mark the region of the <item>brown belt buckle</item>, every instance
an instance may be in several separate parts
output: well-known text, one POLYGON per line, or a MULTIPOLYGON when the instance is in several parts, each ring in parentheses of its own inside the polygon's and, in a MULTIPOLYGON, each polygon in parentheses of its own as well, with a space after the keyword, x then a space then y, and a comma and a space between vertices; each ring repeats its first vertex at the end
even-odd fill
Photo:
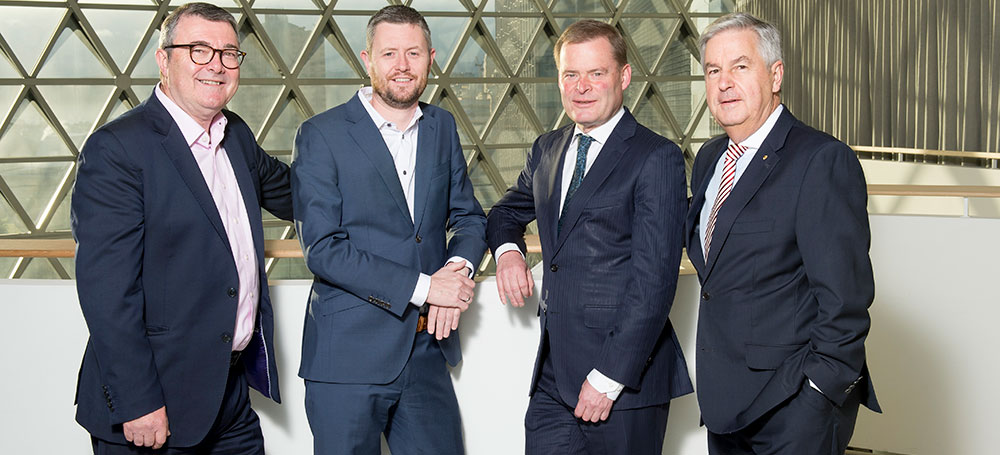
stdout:
POLYGON ((424 314, 420 314, 418 318, 418 320, 416 330, 417 333, 422 332, 427 329, 427 325, 428 319, 426 315, 424 314))

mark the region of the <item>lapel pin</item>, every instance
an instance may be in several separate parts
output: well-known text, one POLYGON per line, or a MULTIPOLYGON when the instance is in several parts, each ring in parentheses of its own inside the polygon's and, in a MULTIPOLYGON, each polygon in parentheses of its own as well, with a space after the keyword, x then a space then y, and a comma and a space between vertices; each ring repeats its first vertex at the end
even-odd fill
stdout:
POLYGON ((769 155, 764 155, 762 159, 763 160, 767 160, 769 155))

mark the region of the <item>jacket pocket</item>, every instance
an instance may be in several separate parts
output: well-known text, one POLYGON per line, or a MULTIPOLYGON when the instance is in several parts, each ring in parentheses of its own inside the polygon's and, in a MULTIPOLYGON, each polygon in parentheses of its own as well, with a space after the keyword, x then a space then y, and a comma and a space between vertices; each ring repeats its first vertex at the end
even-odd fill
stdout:
POLYGON ((617 306, 611 305, 586 305, 584 308, 584 323, 586 327, 593 328, 613 328, 616 317, 617 306))

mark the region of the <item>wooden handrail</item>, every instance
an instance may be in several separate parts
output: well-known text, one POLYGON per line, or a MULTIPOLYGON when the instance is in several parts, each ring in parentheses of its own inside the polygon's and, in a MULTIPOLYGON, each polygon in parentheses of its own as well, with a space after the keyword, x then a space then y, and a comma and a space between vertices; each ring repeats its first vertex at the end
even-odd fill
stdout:
POLYGON ((891 147, 865 146, 849 146, 856 152, 877 153, 898 154, 928 156, 938 156, 964 158, 979 159, 987 159, 1000 160, 1000 153, 992 152, 960 151, 923 149, 891 147))
MULTIPOLYGON (((982 198, 1000 198, 1000 186, 934 185, 868 184, 868 194, 872 196, 904 196, 982 198)), ((0 239, 0 257, 31 257, 54 258, 72 258, 75 253, 75 245, 73 239, 0 239)), ((271 258, 290 258, 303 257, 298 240, 265 240, 265 256, 271 258)), ((525 237, 528 253, 541 253, 541 247, 537 235, 525 237)), ((693 268, 684 256, 681 266, 681 274, 693 273, 693 268)))

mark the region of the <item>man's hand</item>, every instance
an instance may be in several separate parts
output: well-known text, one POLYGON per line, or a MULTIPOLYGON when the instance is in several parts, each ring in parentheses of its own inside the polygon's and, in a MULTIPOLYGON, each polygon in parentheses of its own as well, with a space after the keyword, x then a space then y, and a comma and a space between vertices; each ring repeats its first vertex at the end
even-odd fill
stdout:
POLYGON ((165 443, 167 438, 170 434, 167 416, 164 406, 148 414, 123 424, 123 431, 125 439, 137 446, 151 447, 155 450, 161 448, 165 443))
POLYGON ((465 274, 466 266, 461 262, 453 262, 445 265, 431 276, 431 283, 426 302, 440 307, 457 308, 461 311, 465 311, 474 294, 474 281, 465 274))
POLYGON ((427 329, 429 334, 436 335, 436 340, 441 340, 448 337, 452 330, 457 330, 461 313, 460 308, 445 308, 434 305, 430 305, 428 312, 428 322, 427 329))
POLYGON ((497 259, 496 278, 498 293, 502 304, 509 303, 516 307, 524 307, 524 298, 532 295, 534 284, 532 276, 520 252, 512 250, 504 253, 497 259))
POLYGON ((614 402, 610 399, 605 394, 597 391, 586 379, 582 385, 578 400, 578 404, 574 412, 575 416, 583 420, 595 423, 606 420, 609 415, 614 402))

